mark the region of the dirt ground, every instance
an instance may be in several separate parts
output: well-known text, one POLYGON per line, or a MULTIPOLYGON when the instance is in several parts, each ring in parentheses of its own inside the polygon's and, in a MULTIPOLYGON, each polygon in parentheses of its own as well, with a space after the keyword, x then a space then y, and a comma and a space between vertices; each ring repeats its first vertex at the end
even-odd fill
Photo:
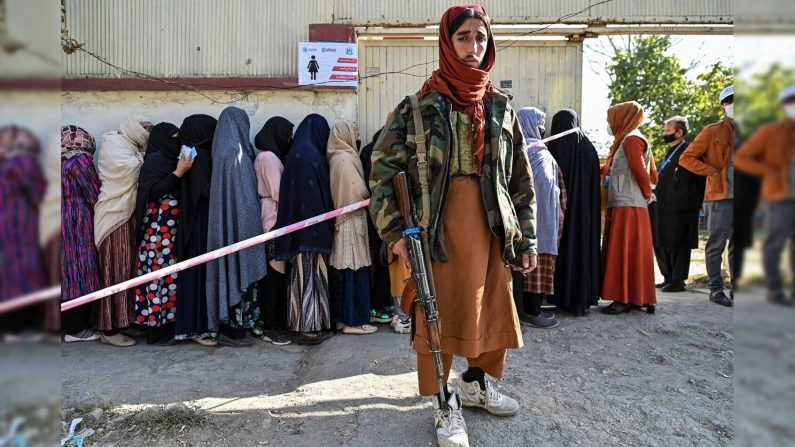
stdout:
MULTIPOLYGON (((430 401, 417 395, 414 358, 406 338, 381 325, 379 333, 368 336, 339 335, 317 347, 277 347, 261 342, 249 349, 207 348, 192 344, 154 348, 143 343, 125 350, 94 343, 24 348, 0 346, 2 356, 15 362, 0 362, 1 396, 5 408, 22 408, 31 420, 48 416, 42 408, 61 409, 61 437, 74 417, 85 417, 76 432, 86 434, 85 446, 223 446, 230 445, 307 446, 435 446, 430 401), (31 379, 47 386, 30 387, 31 379)), ((497 418, 479 411, 464 410, 472 446, 552 445, 557 446, 792 446, 795 436, 791 421, 795 399, 792 312, 766 304, 762 290, 749 288, 737 296, 737 306, 732 310, 712 304, 699 288, 682 294, 659 294, 657 315, 635 312, 611 318, 594 311, 584 319, 559 314, 560 326, 549 331, 523 327, 525 347, 509 353, 505 375, 496 385, 521 403, 520 414, 511 418, 497 418)), ((0 439, 7 430, 11 412, 0 415, 0 439)), ((51 424, 33 435, 43 436, 59 429, 51 424)), ((453 368, 460 373, 466 365, 459 358, 453 368)), ((704 266, 695 261, 693 275, 701 274, 704 266)))
MULTIPOLYGON (((84 422, 93 432, 84 445, 106 446, 149 445, 164 446, 247 445, 378 446, 382 445, 435 446, 430 399, 418 397, 414 357, 406 335, 396 335, 385 325, 371 336, 339 335, 317 347, 277 347, 261 342, 249 349, 207 348, 192 344, 154 348, 143 343, 128 349, 113 348, 96 343, 61 346, 63 422, 97 408, 104 409, 102 417, 84 422)), ((619 316, 606 316, 595 311, 583 319, 559 313, 560 327, 546 331, 523 326, 524 348, 509 352, 504 378, 496 382, 500 390, 518 399, 522 411, 514 418, 497 418, 480 411, 464 410, 472 446, 554 445, 559 446, 726 446, 735 444, 734 411, 735 353, 732 310, 709 303, 706 294, 698 289, 679 294, 659 293, 657 315, 637 311, 619 316)), ((694 253, 692 275, 703 274, 703 254, 694 253)), ((457 359, 453 369, 460 373, 465 367, 465 360, 457 359)))
MULTIPOLYGON (((207 419, 196 427, 162 427, 159 432, 145 432, 135 417, 102 425, 103 433, 93 435, 87 445, 270 445, 359 446, 386 445, 419 446, 434 445, 430 401, 417 396, 413 354, 404 335, 394 334, 385 326, 372 336, 340 335, 317 347, 275 347, 261 342, 249 349, 207 348, 196 345, 153 348, 142 343, 130 349, 115 349, 97 343, 62 346, 62 407, 86 410, 96 407, 108 408, 107 420, 154 405, 181 403, 202 409, 207 419)), ((660 294, 657 315, 636 312, 612 318, 595 312, 584 319, 560 315, 561 325, 553 330, 524 329, 525 348, 510 352, 500 389, 521 401, 521 413, 514 418, 497 418, 478 411, 465 411, 472 445, 488 446, 543 445, 733 446, 733 410, 734 341, 731 310, 711 304, 702 293, 673 294, 660 294)), ((454 367, 459 373, 465 366, 459 360, 454 367)))

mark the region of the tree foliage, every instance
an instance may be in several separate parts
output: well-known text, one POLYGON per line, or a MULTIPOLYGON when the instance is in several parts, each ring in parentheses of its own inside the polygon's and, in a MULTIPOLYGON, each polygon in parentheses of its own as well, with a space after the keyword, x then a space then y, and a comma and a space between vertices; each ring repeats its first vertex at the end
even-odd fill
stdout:
POLYGON ((705 125, 721 120, 718 98, 719 92, 734 81, 732 68, 720 62, 711 66, 694 80, 688 79, 687 74, 692 67, 683 67, 678 57, 670 54, 672 43, 670 36, 652 36, 630 37, 627 46, 617 46, 612 40, 614 51, 613 58, 606 67, 611 80, 609 87, 609 96, 614 104, 634 100, 644 106, 646 121, 641 130, 651 143, 655 157, 659 160, 668 148, 661 138, 665 119, 675 115, 682 115, 689 119, 689 134, 687 138, 691 141, 705 125))
POLYGON ((760 125, 779 120, 783 117, 781 109, 778 105, 778 96, 783 88, 795 84, 795 67, 785 67, 779 64, 773 64, 767 71, 754 74, 747 78, 739 78, 737 84, 736 109, 740 118, 742 134, 746 136, 756 130, 760 125))

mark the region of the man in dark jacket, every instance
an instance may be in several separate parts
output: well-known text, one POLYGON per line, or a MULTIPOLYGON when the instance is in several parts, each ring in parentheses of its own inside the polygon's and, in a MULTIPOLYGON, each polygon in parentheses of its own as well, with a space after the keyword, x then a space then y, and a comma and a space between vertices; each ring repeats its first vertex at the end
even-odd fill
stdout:
POLYGON ((689 268, 692 249, 698 247, 698 231, 699 211, 702 204, 705 186, 705 179, 679 166, 679 158, 688 146, 686 139, 687 131, 687 119, 681 116, 674 116, 665 121, 663 137, 669 148, 658 170, 659 179, 655 191, 657 202, 650 207, 654 241, 654 250, 659 268, 664 278, 664 282, 656 285, 663 292, 681 292, 685 290, 685 281, 689 275, 689 268))

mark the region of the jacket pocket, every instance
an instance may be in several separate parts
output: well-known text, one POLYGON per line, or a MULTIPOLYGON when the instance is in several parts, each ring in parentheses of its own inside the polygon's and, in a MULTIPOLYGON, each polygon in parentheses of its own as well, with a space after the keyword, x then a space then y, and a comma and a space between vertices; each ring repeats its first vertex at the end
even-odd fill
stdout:
POLYGON ((707 183, 706 188, 708 194, 720 194, 724 192, 723 181, 723 172, 719 175, 715 176, 711 176, 707 179, 707 183))

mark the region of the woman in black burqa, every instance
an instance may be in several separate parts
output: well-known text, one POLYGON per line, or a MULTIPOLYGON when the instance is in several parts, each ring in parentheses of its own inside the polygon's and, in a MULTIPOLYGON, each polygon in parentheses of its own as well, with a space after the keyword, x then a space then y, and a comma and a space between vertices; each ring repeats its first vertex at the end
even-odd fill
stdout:
MULTIPOLYGON (((583 132, 578 131, 548 143, 548 148, 561 170, 568 197, 568 201, 555 269, 554 288, 555 292, 550 301, 560 309, 565 309, 580 317, 588 314, 590 306, 597 305, 600 293, 600 237, 601 227, 599 185, 599 157, 593 145, 583 132)), ((575 111, 565 108, 554 115, 551 126, 551 136, 579 126, 579 120, 575 111)))

